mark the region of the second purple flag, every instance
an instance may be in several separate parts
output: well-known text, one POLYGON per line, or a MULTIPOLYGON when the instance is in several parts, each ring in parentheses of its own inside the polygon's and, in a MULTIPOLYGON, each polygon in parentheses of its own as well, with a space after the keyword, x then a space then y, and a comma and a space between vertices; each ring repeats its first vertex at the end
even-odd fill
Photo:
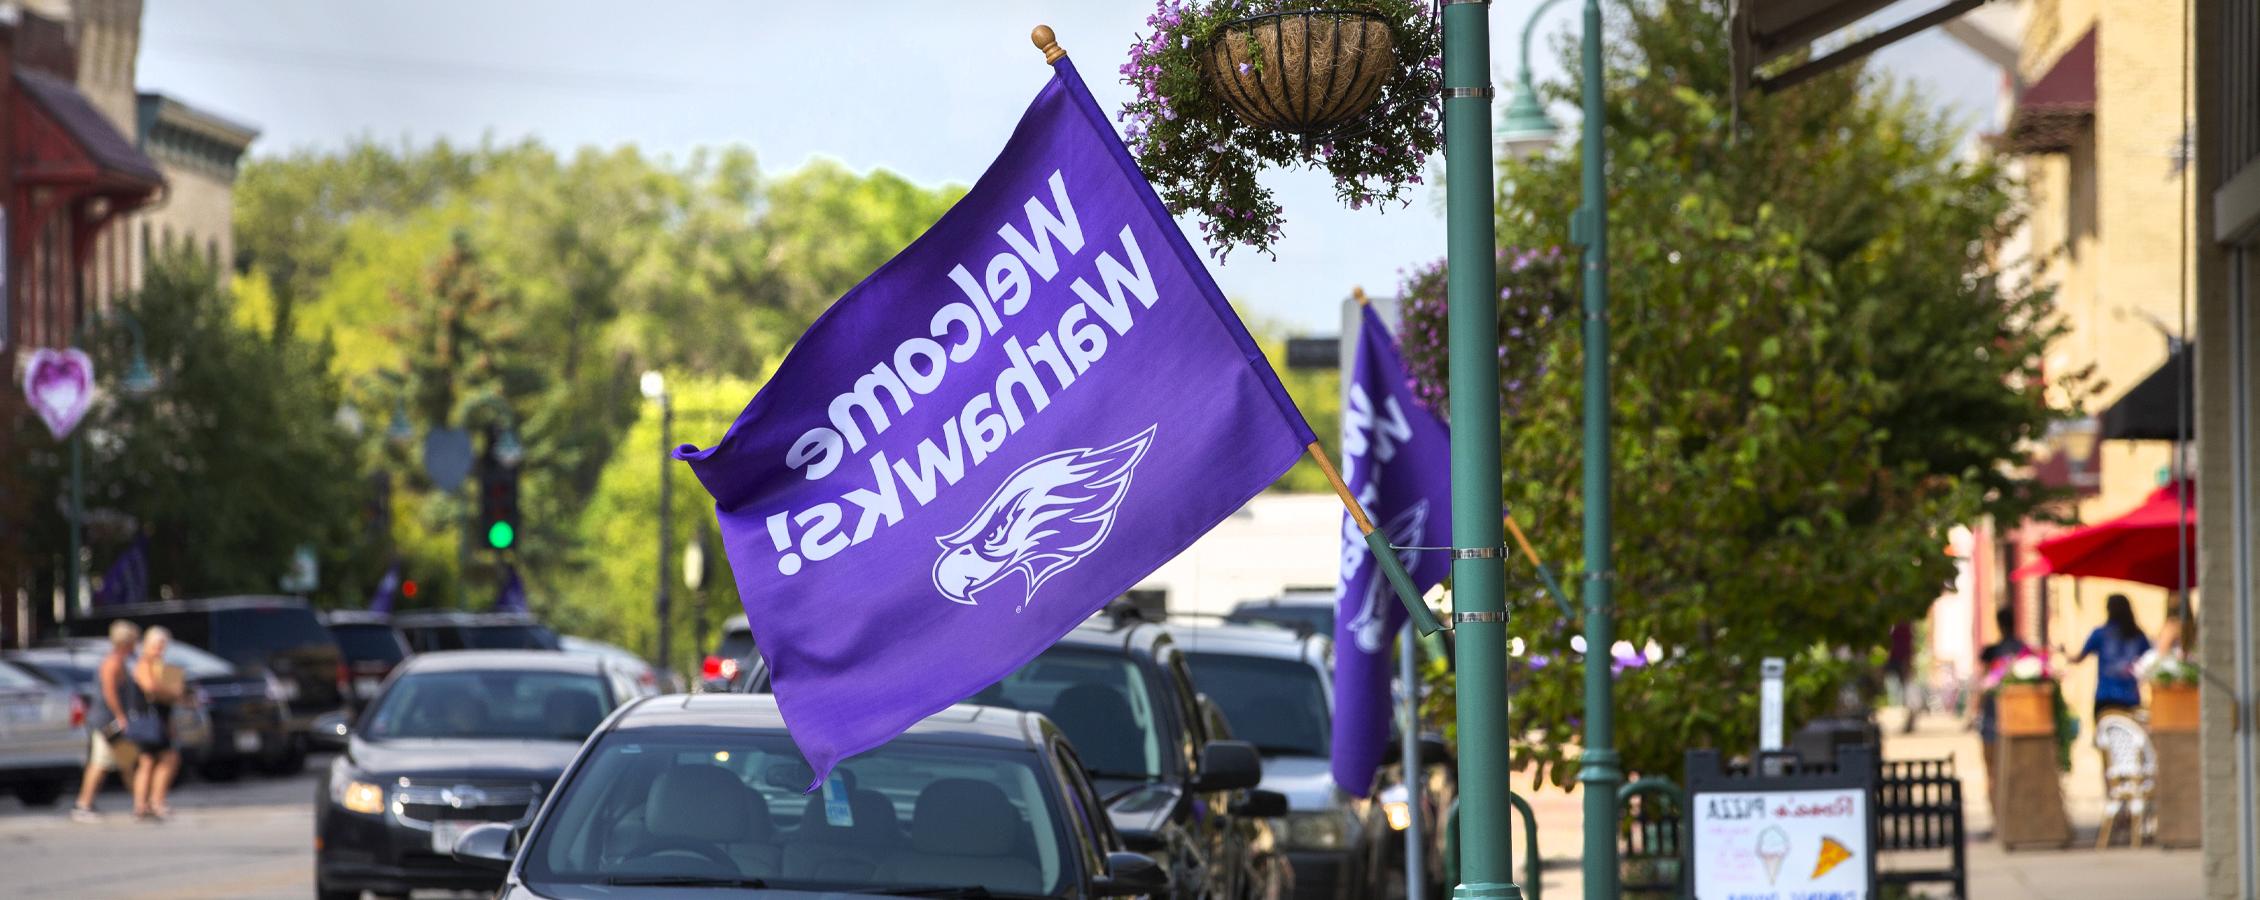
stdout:
MULTIPOLYGON (((1342 420, 1344 480, 1395 548, 1441 547, 1450 545, 1449 435, 1444 423, 1412 396, 1402 359, 1380 319, 1370 307, 1362 307, 1358 345, 1347 380, 1342 420)), ((1388 744, 1393 709, 1390 689, 1392 640, 1408 617, 1354 523, 1345 515, 1342 525, 1341 565, 1335 628, 1335 699, 1332 769, 1338 787, 1357 796, 1368 796, 1388 744)), ((1401 549, 1398 557, 1418 590, 1440 584, 1451 568, 1448 554, 1435 550, 1401 549)))
POLYGON ((1061 60, 990 168, 934 227, 823 313, 716 446, 677 449, 715 500, 725 548, 788 729, 820 780, 840 760, 882 744, 918 721, 1001 679, 1172 557, 1283 474, 1314 435, 1067 60, 1061 60))

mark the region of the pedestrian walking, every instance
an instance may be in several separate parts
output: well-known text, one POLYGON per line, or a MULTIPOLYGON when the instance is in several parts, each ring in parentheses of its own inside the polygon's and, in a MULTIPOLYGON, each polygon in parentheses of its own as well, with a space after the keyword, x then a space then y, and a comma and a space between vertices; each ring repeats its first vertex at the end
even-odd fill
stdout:
POLYGON ((162 626, 152 626, 143 637, 141 652, 133 667, 134 698, 139 705, 129 710, 125 734, 140 750, 140 757, 132 779, 136 818, 161 822, 171 814, 167 800, 181 757, 172 739, 170 718, 173 704, 179 702, 185 692, 185 671, 164 661, 164 652, 169 644, 170 632, 162 626))
POLYGON ((1980 676, 1985 687, 1979 698, 1977 724, 1984 750, 1982 760, 1987 780, 1989 800, 1998 821, 2000 812, 1996 773, 1997 743, 1999 739, 1997 715, 1997 699, 1992 688, 2008 665, 2030 652, 2030 648, 2016 633, 2016 617, 2013 607, 2003 606, 1996 610, 1997 640, 1982 649, 1979 654, 1980 676))
POLYGON ((1913 671, 1915 659, 1914 625, 1910 622, 1900 622, 1890 629, 1887 657, 1884 669, 1887 688, 1906 713, 1901 733, 1912 733, 1919 704, 1917 697, 1917 686, 1913 671))
MULTIPOLYGON (((140 628, 129 620, 113 621, 109 629, 109 651, 97 666, 95 683, 97 694, 90 701, 86 721, 89 744, 89 753, 78 798, 69 814, 74 821, 99 821, 100 815, 95 806, 95 798, 108 773, 119 768, 117 747, 126 723, 125 697, 122 692, 130 678, 129 669, 134 648, 141 638, 140 628)), ((131 782, 132 772, 125 772, 121 775, 131 782)))
POLYGON ((2129 599, 2123 594, 2113 593, 2106 600, 2106 622, 2092 631, 2080 651, 2070 659, 2074 665, 2082 663, 2092 656, 2098 660, 2098 674, 2092 711, 2098 718, 2108 709, 2124 709, 2131 712, 2141 707, 2142 703, 2135 667, 2137 661, 2152 648, 2152 643, 2135 621, 2129 599))

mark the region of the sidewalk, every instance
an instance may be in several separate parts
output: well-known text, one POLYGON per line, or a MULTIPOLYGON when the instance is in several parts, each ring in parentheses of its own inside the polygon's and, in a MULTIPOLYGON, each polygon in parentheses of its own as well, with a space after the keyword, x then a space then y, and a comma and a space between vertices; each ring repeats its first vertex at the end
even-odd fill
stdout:
MULTIPOLYGON (((2066 804, 2076 834, 2069 850, 2008 852, 1992 839, 1993 819, 1984 801, 1986 788, 1978 738, 1957 719, 1925 715, 1911 734, 1899 734, 1903 713, 1895 708, 1881 713, 1886 759, 1952 758, 1964 784, 1970 895, 1977 900, 2195 900, 2202 897, 2201 855, 2195 850, 2167 851, 2154 848, 2093 850, 2102 807, 2100 764, 2092 747, 2075 744, 2073 771, 2064 777, 2066 804)), ((1582 795, 1549 788, 1533 789, 1526 775, 1515 782, 1537 817, 1542 869, 1541 900, 1582 900, 1582 795)), ((1946 885, 1918 887, 1917 897, 1951 897, 1946 885)), ((1522 846, 1518 821, 1515 878, 1523 883, 1522 846)), ((1885 869, 1894 867, 1895 857, 1884 860, 1885 869)))

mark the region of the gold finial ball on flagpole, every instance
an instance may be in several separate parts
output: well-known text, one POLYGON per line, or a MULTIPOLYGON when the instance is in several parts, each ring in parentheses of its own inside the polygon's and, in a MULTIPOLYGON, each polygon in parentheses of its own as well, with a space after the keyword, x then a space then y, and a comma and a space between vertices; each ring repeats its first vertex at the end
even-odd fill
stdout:
POLYGON ((1043 52, 1047 64, 1055 63, 1067 54, 1057 43, 1055 33, 1048 25, 1038 25, 1032 30, 1031 41, 1036 48, 1043 52))

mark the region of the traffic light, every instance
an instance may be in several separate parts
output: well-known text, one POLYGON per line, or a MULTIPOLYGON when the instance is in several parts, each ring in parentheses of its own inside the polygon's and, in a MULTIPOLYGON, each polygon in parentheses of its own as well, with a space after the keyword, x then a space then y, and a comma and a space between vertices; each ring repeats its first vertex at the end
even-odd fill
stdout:
POLYGON ((495 459, 491 453, 481 461, 479 476, 479 527, 488 545, 495 550, 507 550, 514 546, 520 525, 518 497, 518 472, 515 466, 506 465, 495 459))

